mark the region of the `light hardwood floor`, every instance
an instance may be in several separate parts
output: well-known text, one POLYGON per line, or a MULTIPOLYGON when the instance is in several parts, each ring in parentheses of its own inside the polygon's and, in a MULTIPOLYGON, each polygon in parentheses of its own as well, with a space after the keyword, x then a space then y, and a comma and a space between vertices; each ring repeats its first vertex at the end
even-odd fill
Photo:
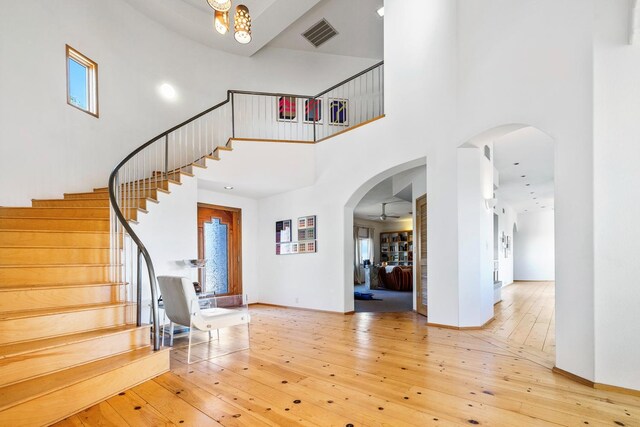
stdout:
MULTIPOLYGON (((476 425, 521 426, 555 425, 574 426, 640 426, 640 398, 590 388, 553 373, 534 353, 523 350, 508 339, 533 343, 547 354, 529 313, 542 296, 551 292, 548 284, 535 284, 529 288, 514 287, 497 314, 496 324, 485 331, 459 331, 427 326, 426 319, 413 313, 360 313, 353 315, 331 314, 261 306, 252 307, 251 349, 188 365, 183 345, 178 343, 173 351, 171 372, 147 382, 63 421, 59 426, 130 425, 256 426, 263 425, 388 425, 476 425), (517 294, 524 295, 530 295, 518 302, 517 294)), ((221 332, 221 341, 194 347, 196 356, 207 357, 246 344, 247 335, 244 328, 233 328, 221 332)), ((543 314, 541 307, 535 321, 543 314)))

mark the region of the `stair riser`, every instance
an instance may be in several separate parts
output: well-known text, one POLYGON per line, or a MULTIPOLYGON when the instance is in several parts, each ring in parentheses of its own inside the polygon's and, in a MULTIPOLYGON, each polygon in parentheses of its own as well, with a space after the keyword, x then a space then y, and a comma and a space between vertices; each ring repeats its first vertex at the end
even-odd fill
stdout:
POLYGON ((45 288, 31 288, 2 290, 0 287, 0 313, 17 312, 40 309, 61 308, 90 304, 99 304, 116 303, 122 300, 122 296, 124 285, 105 285, 101 286, 88 286, 45 288))
POLYGON ((0 265, 36 265, 67 264, 108 264, 110 261, 110 250, 106 248, 102 249, 90 248, 34 248, 0 247, 0 265))
POLYGON ((88 193, 68 193, 64 194, 64 200, 87 199, 98 199, 109 200, 109 192, 92 192, 88 193))
POLYGON ((76 284, 109 283, 109 271, 111 267, 107 266, 89 266, 66 266, 42 267, 36 266, 14 267, 0 267, 0 288, 5 287, 13 287, 17 285, 55 285, 76 284))
POLYGON ((94 309, 23 318, 0 320, 0 345, 37 339, 66 335, 103 328, 125 325, 125 306, 114 306, 94 309))
MULTIPOLYGON (((32 207, 101 207, 105 208, 110 206, 108 199, 100 199, 96 200, 88 199, 62 199, 58 200, 32 200, 32 207)), ((147 199, 140 199, 138 202, 138 206, 142 209, 146 209, 147 203, 147 199)))
POLYGON ((76 231, 109 231, 110 224, 109 220, 91 219, 68 219, 22 218, 0 218, 0 229, 11 230, 53 230, 76 231))
POLYGON ((93 218, 108 219, 110 214, 110 213, 108 208, 83 208, 79 209, 69 208, 34 208, 36 207, 26 208, 0 207, 0 217, 31 217, 60 218, 93 218))
POLYGON ((169 370, 169 352, 163 351, 155 353, 149 357, 135 361, 112 371, 96 376, 46 395, 24 402, 0 412, 0 425, 8 425, 16 427, 52 424, 71 415, 132 387, 155 377, 169 370))
POLYGON ((71 233, 59 232, 17 231, 0 230, 0 246, 9 246, 13 247, 28 246, 51 246, 80 247, 109 248, 110 237, 108 233, 71 233))
POLYGON ((11 357, 0 361, 0 387, 27 379, 33 378, 78 365, 144 347, 150 345, 150 328, 135 328, 115 334, 111 334, 80 342, 72 342, 67 345, 44 349, 11 357))
MULTIPOLYGON (((157 193, 158 191, 154 188, 146 188, 130 187, 122 190, 121 194, 121 198, 126 197, 143 198, 148 197, 153 199, 157 199, 157 193)), ((109 193, 105 191, 96 191, 98 192, 86 193, 79 193, 65 194, 64 197, 66 200, 87 199, 102 199, 109 200, 109 193)))
MULTIPOLYGON (((75 218, 90 219, 104 219, 108 220, 110 217, 110 210, 107 208, 23 208, 4 208, 0 207, 0 218, 9 217, 20 218, 18 217, 39 218, 63 218, 68 219, 75 218)), ((125 215, 127 219, 137 220, 138 209, 127 209, 125 215)))
MULTIPOLYGON (((121 189, 124 191, 129 191, 129 189, 136 188, 142 189, 144 186, 148 189, 162 188, 168 191, 170 183, 164 180, 159 180, 154 179, 148 180, 139 181, 125 185, 122 185, 121 189)), ((101 193, 108 192, 108 188, 104 187, 94 188, 94 193, 101 193)), ((173 184, 180 184, 180 180, 171 178, 174 181, 173 184)))

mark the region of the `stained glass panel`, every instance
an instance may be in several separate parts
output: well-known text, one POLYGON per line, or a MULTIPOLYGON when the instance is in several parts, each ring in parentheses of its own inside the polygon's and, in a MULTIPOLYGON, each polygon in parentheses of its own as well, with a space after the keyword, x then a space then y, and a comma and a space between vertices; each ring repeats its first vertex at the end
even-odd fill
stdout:
POLYGON ((205 292, 214 292, 217 294, 224 294, 229 292, 228 267, 228 226, 221 223, 219 219, 214 218, 211 222, 204 223, 204 254, 207 261, 206 269, 205 292))

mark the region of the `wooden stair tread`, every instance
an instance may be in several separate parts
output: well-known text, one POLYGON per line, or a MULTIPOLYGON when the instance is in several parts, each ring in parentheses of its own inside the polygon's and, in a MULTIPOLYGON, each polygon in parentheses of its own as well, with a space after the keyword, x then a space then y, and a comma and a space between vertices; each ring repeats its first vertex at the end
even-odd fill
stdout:
POLYGON ((10 209, 8 210, 17 209, 31 209, 54 210, 81 210, 85 209, 90 210, 88 209, 95 210, 108 210, 110 207, 28 207, 30 206, 22 207, 0 206, 0 209, 10 209))
POLYGON ((105 263, 78 263, 74 264, 49 264, 27 265, 22 264, 16 265, 0 265, 0 269, 7 268, 50 268, 73 267, 101 267, 118 266, 117 264, 105 263))
MULTIPOLYGON (((51 220, 55 221, 59 220, 86 221, 110 221, 110 218, 102 218, 80 217, 39 217, 17 216, 7 216, 5 217, 0 217, 0 219, 19 219, 42 220, 51 220)), ((50 208, 34 208, 32 209, 50 209, 50 208)), ((57 208, 51 208, 52 210, 57 208)), ((24 231, 23 229, 19 231, 24 231)))
POLYGON ((118 303, 96 304, 88 304, 76 306, 71 306, 59 308, 53 308, 32 310, 16 312, 8 312, 0 313, 0 321, 25 318, 39 317, 76 312, 93 310, 105 308, 110 308, 123 307, 128 304, 124 302, 116 302, 118 303))
POLYGON ((39 285, 35 284, 15 285, 4 287, 0 287, 0 293, 5 292, 12 292, 22 290, 22 291, 37 290, 68 288, 89 287, 116 286, 120 286, 128 284, 124 282, 105 282, 103 283, 87 283, 65 284, 60 284, 56 285, 48 284, 39 285))
MULTIPOLYGON (((95 234, 99 234, 106 235, 111 233, 108 231, 104 231, 98 230, 94 231, 90 230, 56 230, 44 229, 40 230, 40 229, 35 230, 13 229, 0 229, 0 233, 7 232, 18 232, 23 233, 27 232, 32 233, 72 233, 95 234)), ((37 219, 43 219, 42 217, 37 219)))
MULTIPOLYGON (((183 184, 179 181, 171 179, 161 179, 155 180, 155 178, 146 178, 146 179, 138 181, 127 183, 121 184, 121 187, 125 189, 129 186, 132 186, 136 188, 142 189, 146 188, 147 189, 157 189, 151 186, 157 184, 162 184, 166 182, 177 185, 181 185, 183 184), (143 184, 138 187, 139 183, 143 184), (148 183, 153 185, 147 186, 148 183)), ((95 193, 101 193, 108 192, 108 187, 100 187, 98 188, 94 188, 93 191, 95 193)))
MULTIPOLYGON (((17 246, 5 246, 0 243, 0 249, 50 249, 54 250, 58 249, 73 250, 106 250, 110 249, 110 246, 99 247, 93 246, 58 246, 54 245, 48 246, 29 245, 16 247, 17 246)), ((24 229, 19 231, 25 231, 24 229)))
POLYGON ((58 283, 41 283, 43 284, 35 283, 5 285, 0 285, 0 292, 22 290, 41 290, 46 289, 69 288, 100 286, 116 286, 123 285, 126 283, 110 282, 104 282, 94 281, 96 282, 58 283))
MULTIPOLYGON (((19 404, 56 391, 91 378, 113 371, 132 362, 153 356, 155 352, 148 348, 145 348, 117 355, 43 376, 20 382, 0 388, 0 411, 10 408, 19 404)), ((170 351, 168 349, 160 351, 170 351)))
POLYGON ((91 331, 78 333, 50 338, 0 345, 0 363, 2 359, 41 350, 63 346, 73 343, 85 341, 104 336, 118 334, 140 328, 145 328, 150 329, 150 325, 145 325, 138 327, 134 325, 128 325, 126 326, 119 326, 91 331))
MULTIPOLYGON (((79 200, 69 199, 31 199, 32 202, 36 201, 41 202, 76 202, 79 200)), ((102 198, 85 198, 80 200, 84 201, 103 201, 106 199, 102 198)), ((159 202, 155 199, 150 197, 140 197, 137 199, 147 200, 155 203, 159 202)), ((81 194, 92 194, 90 193, 78 193, 81 194)), ((77 194, 75 193, 66 193, 69 194, 77 194)))

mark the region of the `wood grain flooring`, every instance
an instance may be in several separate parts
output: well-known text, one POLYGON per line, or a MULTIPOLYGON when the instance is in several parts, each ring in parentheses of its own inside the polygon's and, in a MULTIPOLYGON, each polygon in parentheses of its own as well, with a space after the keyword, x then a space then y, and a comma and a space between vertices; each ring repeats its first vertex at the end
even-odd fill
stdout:
MULTIPOLYGON (((425 426, 429 425, 556 426, 640 426, 640 398, 590 388, 553 373, 533 355, 519 349, 516 341, 535 343, 541 355, 547 354, 535 321, 544 314, 541 321, 549 317, 541 307, 535 319, 526 315, 534 309, 525 304, 505 304, 490 331, 459 331, 427 326, 425 318, 413 313, 359 313, 352 315, 332 314, 252 305, 251 349, 221 356, 216 355, 246 345, 246 328, 231 328, 221 331, 221 340, 194 346, 194 355, 206 360, 186 366, 184 342, 178 339, 172 354, 172 371, 59 422, 57 426, 155 426, 159 425, 292 426, 425 426), (519 320, 508 321, 517 312, 519 320)), ((513 294, 533 292, 527 300, 535 301, 534 293, 550 293, 549 285, 535 285, 530 289, 513 288, 513 294)))

